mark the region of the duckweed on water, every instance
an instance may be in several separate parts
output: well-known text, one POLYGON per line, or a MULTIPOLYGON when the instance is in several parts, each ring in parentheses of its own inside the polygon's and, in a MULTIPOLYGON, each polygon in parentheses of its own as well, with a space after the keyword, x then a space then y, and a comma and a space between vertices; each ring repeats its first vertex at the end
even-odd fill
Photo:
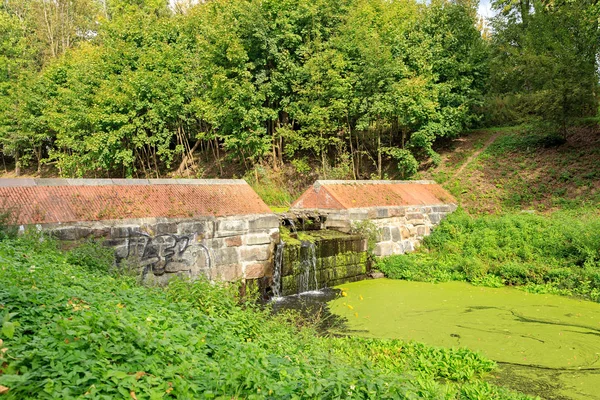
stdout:
POLYGON ((349 331, 354 335, 373 338, 391 338, 423 342, 429 345, 449 347, 467 347, 501 363, 498 382, 549 399, 599 399, 598 386, 600 382, 600 348, 597 343, 600 332, 600 304, 561 296, 532 294, 510 288, 494 289, 474 286, 461 282, 452 282, 436 284, 383 279, 346 284, 342 287, 346 295, 330 303, 330 311, 347 318, 349 331))
POLYGON ((468 350, 441 349, 399 340, 318 337, 311 327, 297 327, 298 316, 286 314, 273 317, 269 311, 247 303, 240 305, 235 288, 204 282, 174 282, 164 289, 139 286, 132 277, 112 275, 96 264, 88 266, 85 261, 73 263, 76 254, 66 255, 57 250, 52 242, 23 239, 0 241, 0 312, 2 323, 0 349, 0 386, 6 399, 40 398, 49 399, 93 398, 98 399, 128 398, 147 399, 176 398, 180 399, 205 398, 290 399, 294 398, 449 399, 522 399, 527 398, 485 382, 483 378, 494 368, 494 363, 468 350))

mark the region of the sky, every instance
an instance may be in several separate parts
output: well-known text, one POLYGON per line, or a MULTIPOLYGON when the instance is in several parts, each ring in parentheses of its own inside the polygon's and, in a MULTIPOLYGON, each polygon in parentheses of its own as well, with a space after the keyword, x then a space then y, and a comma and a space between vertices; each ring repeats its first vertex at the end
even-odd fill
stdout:
POLYGON ((490 1, 492 0, 480 0, 480 3, 478 13, 482 16, 486 18, 489 18, 493 16, 492 9, 491 11, 490 1))

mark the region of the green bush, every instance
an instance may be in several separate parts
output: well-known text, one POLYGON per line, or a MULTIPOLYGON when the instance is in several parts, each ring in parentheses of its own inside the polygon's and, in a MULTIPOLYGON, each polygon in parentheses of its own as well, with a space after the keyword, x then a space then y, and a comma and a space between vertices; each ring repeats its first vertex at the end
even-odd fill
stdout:
POLYGON ((377 267, 390 278, 426 281, 462 280, 494 286, 501 282, 507 285, 550 285, 560 290, 565 289, 590 298, 593 290, 600 291, 600 217, 595 210, 581 210, 577 212, 560 212, 547 216, 534 215, 526 213, 473 217, 459 210, 444 220, 424 242, 421 250, 410 254, 389 257, 379 260, 377 267))
POLYGON ((66 261, 71 264, 74 265, 82 266, 94 272, 107 273, 111 271, 115 265, 114 249, 104 246, 101 243, 89 240, 74 248, 66 254, 66 261))
POLYGON ((0 319, 3 325, 0 335, 0 385, 9 389, 2 398, 11 399, 131 398, 144 399, 240 398, 255 399, 343 398, 518 399, 525 397, 485 383, 483 377, 495 367, 494 363, 466 349, 444 349, 394 340, 320 337, 309 327, 300 328, 290 323, 290 315, 272 316, 269 310, 250 304, 238 304, 236 286, 203 281, 174 281, 166 288, 139 286, 133 277, 106 274, 102 263, 98 264, 92 259, 98 248, 91 245, 64 254, 50 241, 21 239, 0 241, 0 319))

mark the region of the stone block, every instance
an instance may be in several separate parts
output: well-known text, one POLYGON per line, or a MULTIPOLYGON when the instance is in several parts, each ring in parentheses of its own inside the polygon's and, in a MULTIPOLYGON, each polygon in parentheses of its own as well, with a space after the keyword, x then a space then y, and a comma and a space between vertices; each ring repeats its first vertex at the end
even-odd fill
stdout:
POLYGON ((237 263, 232 264, 222 265, 212 267, 209 272, 209 276, 211 280, 215 280, 228 281, 230 282, 239 280, 243 278, 242 264, 237 263))
POLYGON ((214 229, 214 221, 196 221, 194 222, 182 222, 178 224, 178 234, 196 234, 200 237, 205 238, 212 238, 214 229))
POLYGON ((349 220, 333 219, 327 219, 325 224, 326 228, 326 229, 330 229, 337 230, 345 232, 346 231, 350 231, 352 226, 351 227, 351 223, 349 220))
POLYGON ((206 239, 201 242, 208 248, 214 250, 218 250, 227 247, 225 243, 225 239, 223 238, 215 238, 211 239, 206 239))
POLYGON ((410 231, 406 226, 402 226, 398 229, 400 229, 401 235, 401 239, 406 239, 410 238, 410 231))
POLYGON ((139 232, 140 229, 139 226, 115 226, 110 228, 110 237, 113 238, 125 238, 131 236, 131 234, 135 232, 139 232))
POLYGON ((392 236, 390 227, 388 226, 384 226, 379 229, 379 237, 381 242, 385 242, 390 241, 392 240, 392 236))
POLYGON ((256 246, 245 246, 240 248, 240 261, 246 262, 251 261, 264 261, 269 259, 271 255, 271 245, 258 245, 256 246))
POLYGON ((223 237, 234 236, 239 235, 245 233, 248 229, 248 221, 241 219, 223 219, 217 221, 214 236, 217 237, 223 237))
POLYGON ((278 215, 266 215, 264 216, 258 217, 248 222, 249 231, 266 230, 278 228, 280 223, 278 215))
POLYGON ((391 240, 395 242, 399 242, 401 239, 401 233, 399 227, 395 226, 391 226, 390 229, 391 236, 391 240))
POLYGON ((260 278, 266 275, 266 273, 267 267, 265 263, 251 263, 253 264, 249 264, 244 267, 244 275, 245 279, 255 279, 260 278))
POLYGON ((395 247, 393 242, 380 242, 375 245, 375 247, 373 253, 374 255, 379 257, 388 256, 394 254, 395 247))
POLYGON ((368 218, 368 211, 366 210, 354 210, 349 212, 349 219, 353 221, 360 221, 367 220, 368 218))
POLYGON ((439 223, 441 220, 441 214, 439 213, 431 213, 429 214, 428 215, 429 219, 432 224, 439 224, 439 223))
POLYGON ((377 213, 377 218, 385 218, 389 217, 389 212, 387 208, 378 208, 376 209, 377 213))
POLYGON ((273 241, 274 241, 271 234, 267 233, 259 233, 257 234, 250 234, 244 235, 244 243, 247 245, 254 245, 269 244, 273 241))
POLYGON ((159 223, 155 225, 154 230, 157 235, 164 234, 175 234, 178 232, 178 228, 177 223, 171 222, 167 223, 159 223))
POLYGON ((242 237, 240 236, 233 236, 225 238, 225 245, 228 247, 237 247, 242 245, 242 237))
POLYGON ((102 238, 108 238, 110 235, 110 228, 106 227, 102 228, 90 228, 89 231, 88 235, 86 237, 97 239, 102 238))
POLYGON ((52 230, 51 232, 52 236, 59 240, 78 240, 80 237, 80 228, 76 227, 63 227, 65 228, 60 228, 52 230))
POLYGON ((269 234, 270 237, 272 242, 275 243, 279 243, 281 239, 280 238, 280 233, 279 228, 275 228, 277 229, 272 229, 269 234))
POLYGON ((233 247, 234 248, 222 248, 213 250, 214 257, 212 265, 214 266, 221 265, 227 265, 236 264, 240 262, 240 257, 237 248, 233 247))
POLYGON ((184 262, 169 262, 165 267, 165 272, 168 273, 173 273, 186 271, 191 273, 192 269, 190 265, 184 262))
POLYGON ((118 246, 114 247, 114 254, 116 259, 119 260, 126 258, 129 256, 129 246, 125 245, 120 245, 122 246, 118 246))
POLYGON ((389 217, 394 217, 392 218, 399 217, 405 217, 406 213, 406 212, 405 208, 397 207, 392 207, 394 208, 389 208, 388 211, 389 217))
POLYGON ((413 241, 409 240, 405 240, 403 241, 402 242, 403 252, 411 252, 415 250, 415 245, 414 247, 413 241))
POLYGON ((410 213, 406 215, 407 221, 407 222, 412 224, 415 225, 421 225, 425 223, 425 218, 424 214, 420 213, 410 213))
POLYGON ((453 205, 439 205, 435 206, 431 206, 432 212, 439 213, 447 213, 451 212, 455 210, 455 206, 454 208, 453 205))
POLYGON ((422 237, 426 236, 430 234, 430 230, 429 226, 423 225, 416 227, 417 231, 417 236, 422 237))

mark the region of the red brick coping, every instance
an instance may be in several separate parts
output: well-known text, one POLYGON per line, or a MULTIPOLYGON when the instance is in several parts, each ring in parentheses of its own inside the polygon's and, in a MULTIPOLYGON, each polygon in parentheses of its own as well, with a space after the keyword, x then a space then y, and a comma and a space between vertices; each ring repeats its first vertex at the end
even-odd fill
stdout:
POLYGON ((9 212, 9 223, 17 225, 62 223, 82 221, 116 220, 155 217, 185 218, 208 217, 218 217, 253 214, 271 214, 271 210, 244 180, 229 180, 163 179, 148 180, 134 179, 0 179, 0 212, 9 212))
POLYGON ((329 210, 340 210, 360 208, 405 206, 436 205, 456 203, 455 198, 433 181, 337 181, 323 180, 317 181, 292 204, 292 209, 329 210))

